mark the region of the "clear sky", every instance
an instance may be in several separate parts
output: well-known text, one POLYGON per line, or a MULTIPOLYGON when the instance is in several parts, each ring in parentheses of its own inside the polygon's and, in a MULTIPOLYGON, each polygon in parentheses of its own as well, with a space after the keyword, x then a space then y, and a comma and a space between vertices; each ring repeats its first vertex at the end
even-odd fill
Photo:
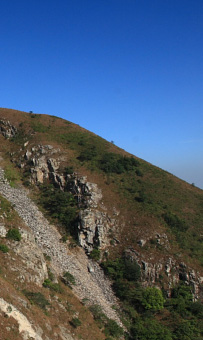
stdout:
POLYGON ((110 141, 114 141, 116 145, 160 167, 197 186, 203 188, 203 0, 40 0, 0 0, 0 106, 26 111, 56 115, 78 124, 110 141))

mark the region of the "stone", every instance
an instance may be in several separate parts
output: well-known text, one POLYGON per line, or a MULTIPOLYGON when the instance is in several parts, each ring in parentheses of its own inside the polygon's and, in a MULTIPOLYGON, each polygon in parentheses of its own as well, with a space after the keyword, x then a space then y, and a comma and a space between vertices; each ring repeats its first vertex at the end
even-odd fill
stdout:
POLYGON ((14 137, 17 133, 17 128, 10 123, 10 121, 4 120, 0 120, 0 133, 6 138, 10 138, 14 137))
POLYGON ((141 241, 140 239, 137 243, 142 247, 146 244, 146 240, 141 239, 141 241))
POLYGON ((24 156, 25 159, 28 160, 29 160, 30 156, 31 158, 32 153, 31 152, 27 150, 24 156))
POLYGON ((0 224, 0 237, 6 237, 7 231, 4 225, 2 224, 0 224))

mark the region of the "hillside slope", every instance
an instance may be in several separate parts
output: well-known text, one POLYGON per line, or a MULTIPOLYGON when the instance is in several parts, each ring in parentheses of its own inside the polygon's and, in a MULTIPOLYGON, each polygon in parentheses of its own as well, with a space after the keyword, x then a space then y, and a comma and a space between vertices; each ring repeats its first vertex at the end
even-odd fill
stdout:
MULTIPOLYGON (((10 202, 29 230, 34 234, 33 247, 39 247, 43 261, 43 256, 51 259, 50 265, 56 280, 66 272, 70 273, 76 280, 73 291, 80 300, 88 299, 87 305, 100 305, 107 316, 121 324, 118 314, 110 307, 119 303, 113 293, 108 279, 104 277, 99 263, 112 281, 115 294, 126 304, 136 306, 139 299, 132 302, 132 297, 126 296, 125 289, 132 295, 139 282, 142 287, 159 287, 168 297, 173 296, 174 287, 181 284, 189 287, 194 299, 201 299, 203 253, 201 229, 203 222, 203 195, 201 190, 150 164, 130 154, 90 132, 72 123, 56 117, 4 109, 0 109, 0 136, 1 168, 5 170, 1 174, 0 194, 10 202), (50 221, 44 219, 42 212, 50 221), (31 202, 27 195, 31 197, 31 202)), ((44 292, 43 283, 50 276, 44 265, 43 273, 37 283, 44 292)), ((80 335, 80 339, 102 339, 104 335, 99 331, 97 335, 80 335)), ((27 285, 26 269, 20 266, 25 276, 21 289, 27 285)), ((71 326, 65 331, 71 340, 71 326)), ((106 336, 112 337, 116 334, 106 330, 106 336)), ((108 328, 108 321, 104 321, 102 328, 108 328)), ((17 289, 10 278, 11 289, 17 289)), ((64 335, 56 333, 62 340, 64 335)), ((5 241, 5 231, 1 239, 5 241)), ((125 313, 129 316, 129 307, 125 313)), ((64 322, 58 322, 64 328, 64 322)), ((131 315, 131 322, 136 317, 131 315)), ((75 327, 76 331, 83 326, 75 327)), ((138 307, 136 314, 141 312, 138 307)))

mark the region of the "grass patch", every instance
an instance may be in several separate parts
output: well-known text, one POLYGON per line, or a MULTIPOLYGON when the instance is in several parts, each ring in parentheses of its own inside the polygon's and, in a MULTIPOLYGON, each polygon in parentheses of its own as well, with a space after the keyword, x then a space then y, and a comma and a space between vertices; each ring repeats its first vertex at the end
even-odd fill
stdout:
POLYGON ((34 131, 37 132, 41 133, 45 133, 49 131, 49 127, 48 127, 44 125, 40 122, 31 122, 31 126, 34 131))
POLYGON ((20 176, 16 168, 14 168, 10 163, 8 166, 7 164, 4 170, 4 173, 5 177, 9 183, 11 185, 9 186, 15 187, 18 181, 19 183, 20 179, 20 176))

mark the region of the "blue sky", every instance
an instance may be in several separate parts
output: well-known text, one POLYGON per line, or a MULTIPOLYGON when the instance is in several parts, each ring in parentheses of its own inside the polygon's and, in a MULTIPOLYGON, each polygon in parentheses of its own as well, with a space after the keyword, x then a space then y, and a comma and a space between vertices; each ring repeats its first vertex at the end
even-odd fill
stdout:
POLYGON ((0 106, 26 111, 56 115, 78 124, 110 141, 129 152, 158 166, 203 189, 203 0, 197 0, 56 0, 18 0, 1 0, 0 5, 0 106))

